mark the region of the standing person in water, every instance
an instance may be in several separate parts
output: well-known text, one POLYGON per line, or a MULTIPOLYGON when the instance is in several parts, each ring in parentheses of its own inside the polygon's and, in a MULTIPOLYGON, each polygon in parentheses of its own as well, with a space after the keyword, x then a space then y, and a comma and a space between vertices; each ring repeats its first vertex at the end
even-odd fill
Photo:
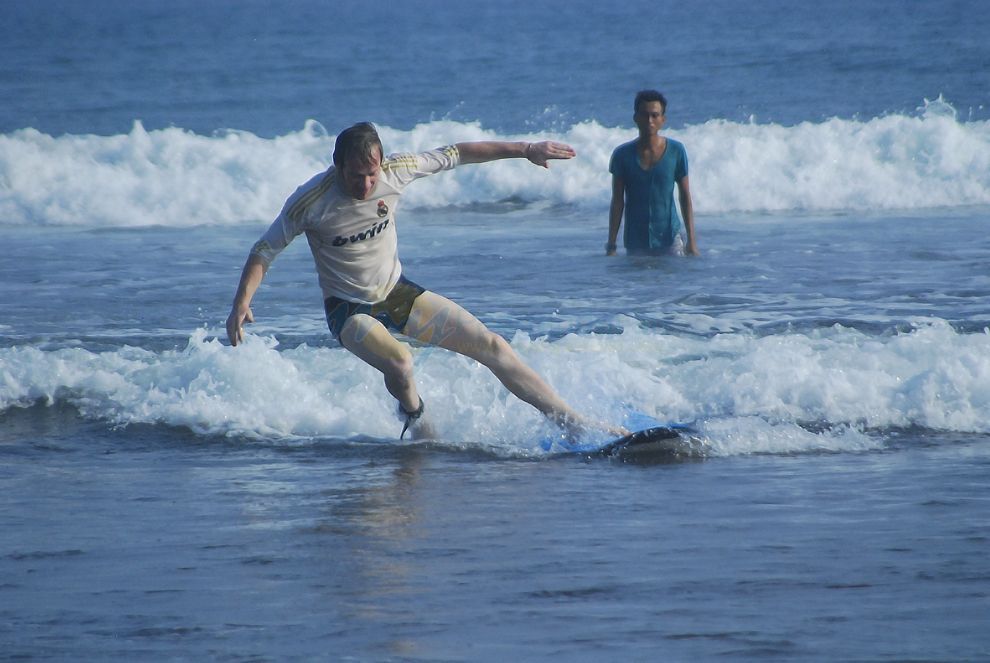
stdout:
POLYGON ((693 206, 688 179, 688 158, 683 144, 659 134, 666 120, 667 100, 659 91, 643 90, 636 95, 634 106, 634 120, 639 132, 638 138, 614 149, 608 169, 613 176, 606 255, 615 255, 618 232, 624 217, 626 224, 623 235, 623 242, 628 255, 699 255, 695 237, 693 206), (686 243, 673 195, 675 183, 686 232, 686 243))
POLYGON ((521 360, 505 339, 490 330, 463 307, 405 278, 398 256, 395 210, 404 188, 417 179, 462 165, 520 157, 545 168, 550 160, 575 157, 572 147, 556 142, 464 142, 424 152, 385 156, 377 131, 371 123, 360 123, 341 132, 335 143, 332 166, 295 190, 274 222, 254 246, 247 258, 226 324, 227 335, 234 347, 243 340, 243 325, 254 320, 250 302, 273 259, 297 236, 305 232, 315 262, 329 329, 345 348, 381 372, 388 392, 396 398, 404 425, 400 437, 411 427, 413 435, 430 437, 431 431, 423 416, 425 406, 414 379, 412 352, 388 330, 468 356, 489 368, 509 391, 573 433, 593 425, 571 409, 552 388, 521 360))

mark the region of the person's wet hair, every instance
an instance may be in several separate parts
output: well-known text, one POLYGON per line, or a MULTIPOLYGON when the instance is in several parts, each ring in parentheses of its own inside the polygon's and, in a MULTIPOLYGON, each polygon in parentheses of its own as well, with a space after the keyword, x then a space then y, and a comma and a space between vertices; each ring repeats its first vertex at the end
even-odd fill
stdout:
POLYGON ((378 150, 378 160, 383 156, 382 144, 375 126, 369 122, 364 122, 353 125, 341 132, 336 138, 333 159, 334 165, 339 168, 343 164, 348 163, 354 159, 358 159, 365 162, 370 161, 374 158, 374 148, 378 150))
POLYGON ((656 90, 642 90, 636 94, 634 105, 634 112, 639 112, 640 106, 642 103, 657 102, 661 103, 663 114, 665 115, 667 107, 667 100, 663 94, 656 90))

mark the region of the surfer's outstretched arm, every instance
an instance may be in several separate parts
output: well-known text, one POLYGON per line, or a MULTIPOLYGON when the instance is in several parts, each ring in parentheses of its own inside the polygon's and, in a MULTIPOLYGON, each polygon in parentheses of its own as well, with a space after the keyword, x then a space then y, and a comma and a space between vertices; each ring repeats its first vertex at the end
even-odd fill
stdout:
POLYGON ((552 141, 528 142, 479 141, 477 142, 465 142, 456 144, 460 157, 460 163, 465 164, 479 163, 510 158, 524 158, 537 165, 547 168, 549 160, 560 160, 573 158, 576 154, 575 150, 569 145, 552 141))

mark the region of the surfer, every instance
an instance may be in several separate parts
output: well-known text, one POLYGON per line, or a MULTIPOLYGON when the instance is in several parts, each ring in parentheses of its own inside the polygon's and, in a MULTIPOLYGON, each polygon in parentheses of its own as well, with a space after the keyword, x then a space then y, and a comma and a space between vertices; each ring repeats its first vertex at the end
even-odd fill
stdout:
POLYGON ((611 157, 609 170, 612 175, 612 187, 606 255, 615 255, 618 232, 624 217, 626 222, 623 240, 628 255, 700 255, 695 240, 693 205, 689 186, 687 153, 681 142, 659 135, 666 118, 667 100, 659 91, 643 90, 637 94, 634 103, 634 120, 639 132, 638 138, 617 147, 611 157), (675 183, 686 232, 686 246, 673 196, 675 183))
POLYGON ((410 427, 414 436, 433 436, 423 416, 425 406, 414 379, 412 352, 388 330, 468 356, 489 368, 509 391, 573 434, 590 427, 625 432, 591 423, 573 411, 551 387, 517 355, 505 339, 496 334, 460 305, 407 279, 398 258, 395 210, 405 187, 417 179, 462 165, 521 157, 538 166, 549 167, 549 160, 573 158, 576 152, 568 145, 551 141, 533 143, 489 141, 459 143, 415 154, 407 153, 385 156, 377 130, 371 123, 360 123, 342 131, 335 141, 332 166, 297 189, 286 202, 277 218, 252 248, 244 266, 225 327, 232 346, 243 340, 243 324, 254 321, 250 303, 272 261, 297 236, 305 232, 315 262, 329 330, 345 348, 382 373, 387 391, 396 398, 403 423, 402 437, 410 427))

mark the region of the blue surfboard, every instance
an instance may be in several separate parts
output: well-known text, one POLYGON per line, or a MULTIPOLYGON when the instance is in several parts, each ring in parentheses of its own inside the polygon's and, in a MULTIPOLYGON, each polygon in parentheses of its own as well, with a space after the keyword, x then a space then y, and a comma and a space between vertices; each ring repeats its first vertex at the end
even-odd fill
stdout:
POLYGON ((545 451, 592 456, 613 457, 647 456, 677 456, 692 455, 694 429, 686 424, 660 422, 651 416, 631 411, 626 414, 624 426, 634 431, 630 434, 617 438, 586 441, 575 441, 564 438, 547 438, 541 441, 541 446, 545 451))

